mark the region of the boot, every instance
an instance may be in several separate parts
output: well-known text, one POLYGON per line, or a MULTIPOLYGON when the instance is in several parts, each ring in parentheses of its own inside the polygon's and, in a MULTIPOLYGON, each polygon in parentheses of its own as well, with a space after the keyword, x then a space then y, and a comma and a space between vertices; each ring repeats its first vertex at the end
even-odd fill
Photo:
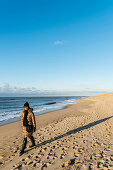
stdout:
POLYGON ((23 153, 24 155, 24 150, 25 150, 27 143, 27 137, 23 139, 22 149, 21 150, 19 155, 20 157, 23 153))
POLYGON ((33 144, 28 147, 31 147, 35 146, 35 141, 33 136, 31 136, 29 137, 32 143, 33 144))

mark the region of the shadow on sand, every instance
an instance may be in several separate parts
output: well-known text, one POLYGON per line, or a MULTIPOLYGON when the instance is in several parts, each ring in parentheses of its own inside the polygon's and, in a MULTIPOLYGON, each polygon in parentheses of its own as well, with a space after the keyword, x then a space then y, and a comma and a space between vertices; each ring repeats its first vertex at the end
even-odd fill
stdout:
POLYGON ((109 117, 95 121, 84 126, 80 127, 77 128, 69 131, 63 134, 58 136, 45 141, 41 143, 36 145, 36 146, 25 151, 26 152, 31 151, 29 150, 37 149, 35 148, 48 144, 46 143, 50 143, 56 140, 60 139, 64 137, 78 132, 89 128, 101 123, 113 117, 113 116, 111 116, 109 117))

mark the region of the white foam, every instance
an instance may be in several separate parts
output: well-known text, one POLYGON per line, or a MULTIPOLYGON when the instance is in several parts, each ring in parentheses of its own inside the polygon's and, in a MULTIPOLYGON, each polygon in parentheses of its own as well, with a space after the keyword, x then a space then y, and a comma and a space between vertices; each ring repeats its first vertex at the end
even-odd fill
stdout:
MULTIPOLYGON (((73 103, 77 103, 80 102, 75 99, 68 99, 51 105, 46 105, 36 106, 32 109, 34 109, 35 116, 36 115, 44 113, 51 111, 52 111, 64 108, 66 106, 73 103)), ((18 110, 20 111, 5 112, 1 113, 0 116, 0 122, 4 121, 8 121, 8 120, 17 118, 21 118, 22 110, 18 110)))

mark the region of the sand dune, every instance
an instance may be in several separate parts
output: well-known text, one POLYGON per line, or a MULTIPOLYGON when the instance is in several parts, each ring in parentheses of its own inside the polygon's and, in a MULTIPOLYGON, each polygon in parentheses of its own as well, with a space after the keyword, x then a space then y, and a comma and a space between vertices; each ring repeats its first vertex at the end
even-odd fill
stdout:
POLYGON ((36 141, 36 145, 33 149, 29 148, 30 140, 27 146, 25 154, 20 157, 18 156, 19 150, 21 147, 22 139, 21 130, 21 126, 20 121, 6 125, 0 127, 0 168, 3 169, 47 169, 51 170, 58 169, 56 170, 65 169, 78 169, 82 170, 91 169, 95 170, 98 169, 113 169, 113 95, 111 92, 110 94, 102 95, 94 97, 88 97, 80 100, 80 103, 70 105, 64 109, 47 113, 42 115, 36 116, 37 129, 34 135, 36 141))

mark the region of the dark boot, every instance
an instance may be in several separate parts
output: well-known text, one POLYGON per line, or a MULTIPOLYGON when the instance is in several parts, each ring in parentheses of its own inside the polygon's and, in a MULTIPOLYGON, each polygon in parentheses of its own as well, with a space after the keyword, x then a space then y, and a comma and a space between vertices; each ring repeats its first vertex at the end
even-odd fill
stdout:
POLYGON ((22 149, 21 150, 19 155, 20 157, 23 153, 24 155, 24 150, 25 150, 27 143, 27 137, 23 139, 22 149))
POLYGON ((35 141, 33 136, 31 136, 29 137, 32 143, 33 144, 28 147, 31 147, 35 146, 35 141))

